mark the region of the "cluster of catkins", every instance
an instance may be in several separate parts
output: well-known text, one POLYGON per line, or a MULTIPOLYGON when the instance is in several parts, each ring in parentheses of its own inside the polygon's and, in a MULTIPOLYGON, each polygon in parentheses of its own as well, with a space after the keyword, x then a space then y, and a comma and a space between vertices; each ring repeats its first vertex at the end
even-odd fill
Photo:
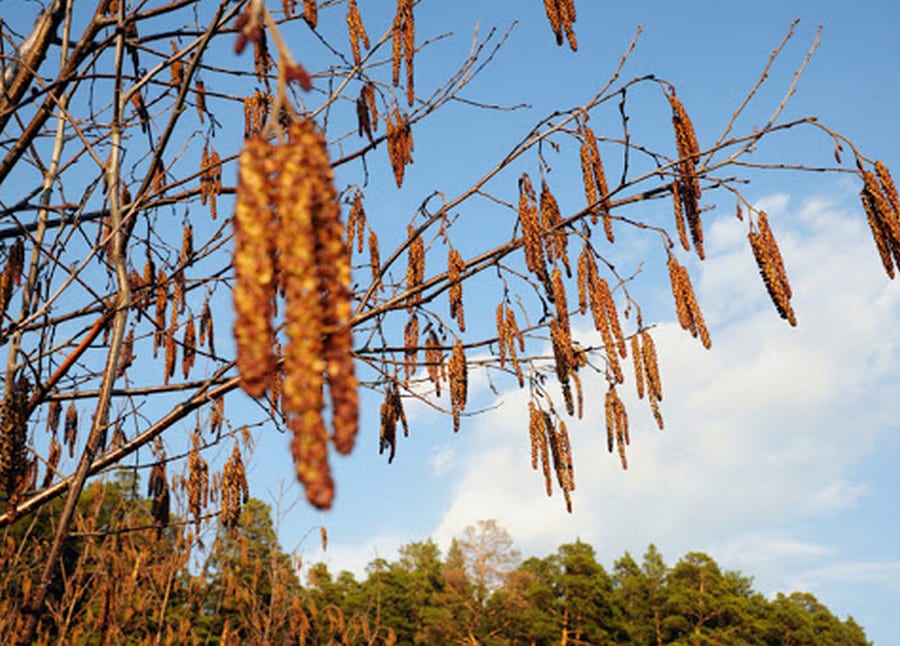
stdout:
POLYGON ((257 135, 247 139, 239 160, 239 182, 234 221, 236 282, 234 292, 237 361, 243 389, 255 398, 280 385, 282 411, 293 434, 292 452, 299 481, 304 485, 309 502, 320 508, 330 508, 335 490, 328 461, 329 438, 339 453, 346 454, 352 450, 358 425, 358 395, 352 355, 350 265, 345 245, 336 190, 324 138, 311 120, 301 120, 289 126, 286 143, 276 145, 257 135), (279 294, 285 295, 284 328, 287 338, 282 357, 278 357, 274 322, 275 300, 279 294), (333 431, 330 436, 323 416, 326 384, 330 393, 333 431))

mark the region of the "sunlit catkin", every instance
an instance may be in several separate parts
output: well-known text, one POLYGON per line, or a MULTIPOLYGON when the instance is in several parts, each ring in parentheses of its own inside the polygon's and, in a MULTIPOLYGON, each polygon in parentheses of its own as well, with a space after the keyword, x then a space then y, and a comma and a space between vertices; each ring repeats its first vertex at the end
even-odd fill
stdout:
MULTIPOLYGON (((861 195, 862 201, 879 254, 886 272, 891 279, 895 274, 895 265, 900 267, 900 214, 893 208, 890 200, 882 188, 884 179, 881 186, 873 173, 869 171, 863 171, 864 186, 861 195)), ((888 190, 893 187, 893 182, 887 174, 886 179, 890 180, 888 190)), ((881 174, 887 173, 885 168, 881 174)))
POLYGON ((454 433, 459 431, 460 424, 460 415, 466 409, 468 385, 467 365, 464 348, 461 340, 457 340, 453 347, 448 366, 450 394, 454 433))
POLYGON ((701 189, 696 168, 700 153, 695 131, 691 121, 683 105, 672 89, 666 95, 672 109, 672 120, 679 160, 677 164, 679 188, 678 193, 697 254, 702 260, 705 256, 703 245, 703 235, 699 204, 701 189))
POLYGON ((361 61, 360 43, 368 50, 370 46, 369 39, 364 26, 362 22, 356 0, 349 0, 346 18, 348 29, 351 48, 355 64, 359 65, 361 61))
POLYGON ((758 219, 758 232, 751 231, 748 236, 752 251, 767 290, 780 316, 788 321, 792 326, 796 326, 796 319, 790 303, 792 292, 786 275, 782 258, 774 237, 769 227, 765 212, 760 212, 758 219))
POLYGON ((272 324, 275 270, 274 266, 275 210, 276 206, 273 202, 273 190, 269 183, 271 148, 267 142, 257 136, 247 140, 239 159, 239 185, 235 204, 234 227, 235 242, 234 263, 236 279, 233 294, 235 313, 234 333, 237 349, 237 363, 241 378, 241 387, 252 397, 262 397, 274 371, 274 356, 272 350, 275 341, 272 324))
POLYGON ((405 167, 413 162, 412 153, 414 148, 411 129, 406 116, 395 107, 387 116, 387 140, 389 157, 397 186, 401 188, 405 173, 405 167))
MULTIPOLYGON (((609 242, 614 242, 611 217, 609 211, 608 187, 604 169, 601 159, 599 149, 594 132, 590 127, 584 126, 582 130, 585 143, 585 151, 589 164, 589 171, 585 177, 585 182, 592 181, 594 185, 593 193, 600 201, 598 207, 603 219, 604 232, 609 242)), ((592 222, 596 223, 597 216, 596 211, 592 215, 592 222)), ((583 166, 583 173, 586 172, 583 166)))

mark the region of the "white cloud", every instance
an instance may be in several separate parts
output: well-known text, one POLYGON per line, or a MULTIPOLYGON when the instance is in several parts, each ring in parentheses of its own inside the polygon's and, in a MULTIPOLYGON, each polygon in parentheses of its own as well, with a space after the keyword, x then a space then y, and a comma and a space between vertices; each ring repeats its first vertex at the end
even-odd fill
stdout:
MULTIPOLYGON (((872 452, 886 421, 899 412, 895 395, 900 364, 894 326, 900 312, 900 294, 882 272, 862 215, 843 213, 823 201, 793 205, 785 195, 760 202, 768 211, 788 267, 800 326, 795 330, 779 319, 761 283, 746 242, 747 223, 725 215, 709 227, 709 260, 690 269, 714 339, 711 353, 672 323, 654 328, 664 379, 666 431, 658 434, 643 402, 626 401, 633 428, 627 473, 606 453, 600 396, 603 385, 585 378, 585 393, 594 406, 572 430, 577 488, 574 515, 565 514, 561 498, 545 499, 541 474, 530 471, 527 424, 520 412, 527 396, 519 391, 503 394, 504 406, 468 424, 474 438, 456 484, 453 500, 433 534, 441 543, 478 519, 494 517, 509 530, 525 554, 545 554, 577 536, 593 543, 603 557, 614 558, 627 549, 639 553, 651 541, 668 553, 719 546, 727 555, 744 536, 773 531, 806 518, 831 517, 860 503, 871 486, 859 473, 860 461, 872 452)), ((746 568, 781 566, 787 560, 829 556, 829 547, 781 535, 749 560, 746 568)))

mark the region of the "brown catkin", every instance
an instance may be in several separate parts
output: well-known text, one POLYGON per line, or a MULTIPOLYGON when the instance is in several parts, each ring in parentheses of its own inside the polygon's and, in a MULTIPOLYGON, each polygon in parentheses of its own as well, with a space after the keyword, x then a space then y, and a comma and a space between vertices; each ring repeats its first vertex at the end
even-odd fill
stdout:
POLYGON ((458 432, 460 424, 460 413, 465 410, 467 400, 468 380, 466 359, 463 345, 461 340, 457 340, 453 347, 448 366, 450 395, 453 420, 453 432, 458 432))
POLYGON ((128 368, 132 365, 136 357, 134 353, 134 328, 130 328, 123 342, 121 351, 117 367, 116 374, 117 379, 123 376, 128 368))
POLYGON ((0 412, 0 489, 7 499, 7 515, 11 520, 16 514, 17 500, 20 492, 28 487, 35 474, 35 463, 29 458, 27 409, 31 385, 26 377, 21 376, 4 395, 0 412))
POLYGON ((239 521, 242 505, 249 500, 249 492, 246 474, 239 448, 236 443, 233 451, 223 467, 220 489, 221 505, 220 518, 224 526, 231 529, 234 536, 239 521))
POLYGON ((203 511, 209 500, 209 473, 208 466, 200 452, 200 446, 201 438, 199 433, 193 433, 192 438, 192 447, 188 456, 188 511, 194 518, 195 523, 198 529, 202 518, 203 511))
POLYGON ((188 378, 190 371, 194 364, 196 356, 196 331, 193 317, 189 317, 186 323, 184 336, 182 344, 183 355, 182 362, 182 372, 184 380, 188 378))
POLYGON ((173 306, 170 311, 170 323, 165 335, 164 347, 165 355, 165 362, 164 383, 168 384, 170 379, 174 376, 177 356, 177 344, 175 336, 178 328, 178 311, 177 307, 173 306))
POLYGON ((375 88, 374 84, 368 83, 362 87, 360 96, 364 99, 369 111, 369 119, 373 131, 377 131, 378 125, 378 114, 376 101, 375 88))
POLYGON ((425 253, 424 242, 421 233, 416 231, 415 227, 408 225, 407 232, 409 242, 408 251, 408 259, 406 277, 406 287, 410 294, 407 299, 407 307, 410 314, 417 304, 421 302, 421 294, 417 290, 424 280, 425 268, 425 253))
POLYGON ((404 368, 405 376, 407 380, 415 373, 416 367, 418 350, 419 326, 418 316, 414 313, 409 319, 404 330, 404 341, 405 351, 404 368))
POLYGON ((766 212, 760 212, 758 219, 758 232, 751 231, 748 235, 748 239, 764 283, 772 301, 781 317, 787 320, 792 326, 796 326, 796 318, 790 303, 791 289, 787 279, 781 255, 767 221, 766 212))
POLYGON ((165 338, 166 322, 166 309, 169 301, 168 282, 167 276, 161 267, 157 272, 155 292, 155 314, 154 321, 155 325, 153 351, 153 356, 156 357, 158 348, 161 346, 165 338))
POLYGON ((455 249, 451 249, 448 253, 448 267, 447 278, 449 285, 449 290, 450 316, 457 321, 460 331, 465 332, 465 324, 461 275, 465 268, 465 264, 459 252, 455 249))
POLYGON ((643 366, 639 343, 639 335, 636 333, 631 336, 630 342, 634 373, 635 375, 636 390, 638 397, 642 399, 644 396, 644 387, 645 383, 643 366))
POLYGON ((435 393, 437 397, 441 396, 441 382, 446 379, 446 373, 443 352, 438 338, 434 329, 430 330, 425 342, 425 360, 427 372, 430 380, 435 388, 435 393))
POLYGON ((704 258, 702 222, 700 216, 699 200, 702 195, 696 168, 700 153, 693 125, 681 102, 673 91, 665 93, 672 109, 672 118, 679 160, 677 166, 679 176, 677 181, 679 182, 678 192, 696 252, 700 258, 704 258))
MULTIPOLYGON (((900 215, 894 209, 885 191, 870 171, 863 171, 864 188, 861 194, 862 202, 865 209, 882 262, 890 278, 894 278, 894 265, 900 267, 900 215)), ((886 179, 890 180, 890 188, 894 184, 888 175, 886 179)))
POLYGON ((195 83, 195 104, 199 120, 203 124, 205 120, 205 115, 207 111, 206 100, 206 91, 204 82, 198 79, 195 83))

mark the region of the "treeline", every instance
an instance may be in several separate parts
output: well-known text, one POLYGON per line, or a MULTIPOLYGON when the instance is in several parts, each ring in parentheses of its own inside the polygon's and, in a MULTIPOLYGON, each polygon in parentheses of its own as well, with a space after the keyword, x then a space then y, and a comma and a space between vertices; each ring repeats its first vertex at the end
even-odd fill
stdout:
MULTIPOLYGON (((134 477, 122 473, 115 482, 90 486, 81 500, 76 529, 64 554, 59 575, 52 581, 48 607, 41 617, 36 643, 95 644, 478 644, 491 645, 682 644, 853 646, 868 644, 863 629, 851 618, 841 621, 809 593, 780 594, 771 601, 753 590, 749 576, 721 569, 707 554, 691 552, 669 567, 652 544, 639 562, 626 552, 608 570, 596 560, 594 548, 581 541, 565 544, 548 556, 521 559, 508 533, 494 521, 481 521, 453 541, 445 556, 431 539, 402 546, 397 560, 374 559, 360 581, 350 572, 331 573, 323 562, 299 567, 279 546, 268 506, 251 498, 244 507, 237 530, 219 529, 208 546, 199 542, 197 525, 173 521, 166 527, 155 526, 149 501, 138 494, 134 477)), ((11 634, 20 618, 21 602, 37 579, 55 511, 49 507, 35 515, 22 518, 4 532, 0 555, 0 634, 11 634)))

